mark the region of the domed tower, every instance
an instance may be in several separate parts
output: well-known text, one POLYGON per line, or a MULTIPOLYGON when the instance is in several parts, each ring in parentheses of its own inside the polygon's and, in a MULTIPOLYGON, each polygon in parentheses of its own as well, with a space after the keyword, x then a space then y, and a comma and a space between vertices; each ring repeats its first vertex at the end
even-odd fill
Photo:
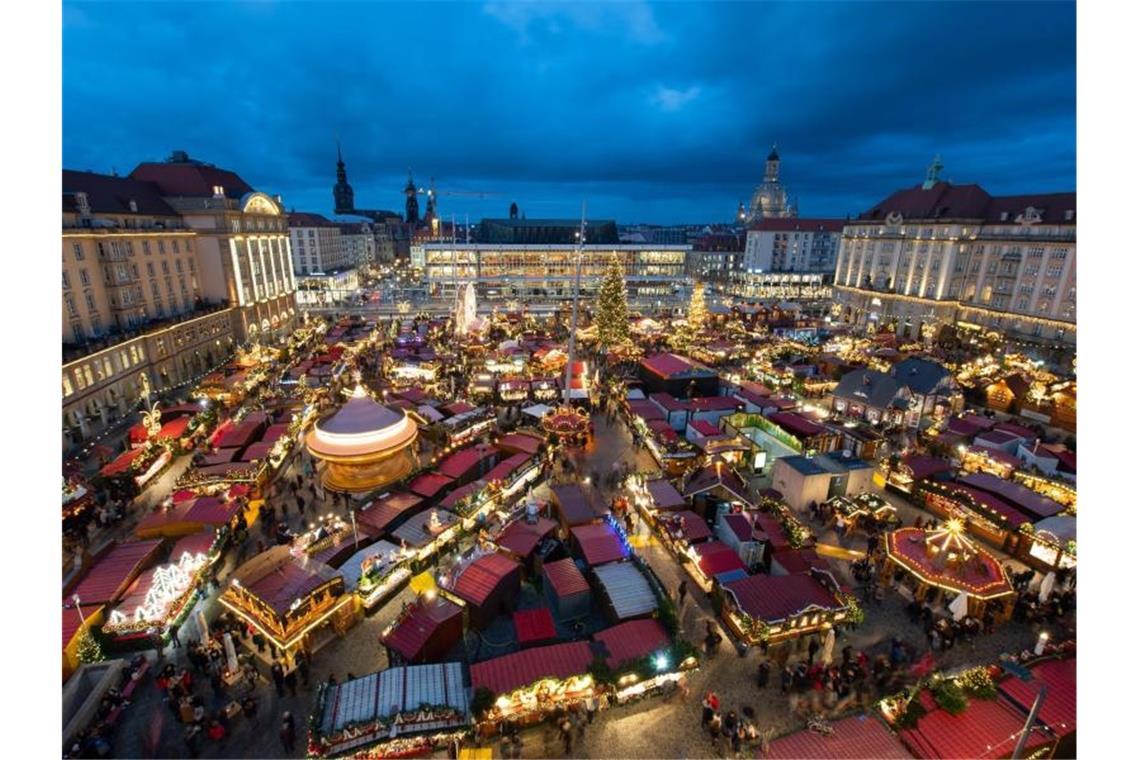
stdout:
POLYGON ((774 183, 778 182, 780 161, 779 155, 775 143, 772 148, 766 160, 765 182, 769 182, 774 183))
POLYGON ((335 214, 351 214, 354 209, 354 195, 352 187, 348 184, 345 166, 342 157, 340 144, 337 140, 337 181, 333 189, 335 214))
POLYGON ((417 194, 417 190, 412 177, 409 172, 408 182, 404 190, 406 197, 406 222, 410 224, 418 224, 419 220, 419 210, 417 194))
POLYGON ((789 204, 788 196, 785 189, 779 180, 780 157, 774 144, 766 160, 764 181, 754 190, 746 219, 748 223, 756 222, 766 218, 783 218, 795 216, 795 212, 789 204))

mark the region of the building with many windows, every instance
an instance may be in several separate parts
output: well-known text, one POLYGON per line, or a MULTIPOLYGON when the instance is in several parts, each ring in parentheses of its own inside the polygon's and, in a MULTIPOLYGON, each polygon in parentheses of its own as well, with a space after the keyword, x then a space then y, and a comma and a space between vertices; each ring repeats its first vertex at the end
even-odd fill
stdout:
POLYGON ((338 271, 353 266, 342 238, 341 225, 318 214, 295 212, 291 212, 288 217, 289 229, 294 271, 297 276, 320 272, 338 271))
POLYGON ((837 315, 852 324, 893 327, 900 335, 918 337, 926 326, 956 325, 965 329, 992 331, 1035 342, 1071 347, 1076 341, 1076 193, 1060 193, 993 197, 978 185, 953 185, 937 178, 942 165, 936 160, 922 185, 896 192, 845 226, 835 271, 837 315))
POLYGON ((750 226, 744 247, 744 270, 752 273, 775 272, 812 272, 825 273, 829 278, 834 273, 837 254, 844 225, 843 219, 813 219, 792 217, 764 219, 750 226))
POLYGON ((167 161, 141 163, 130 175, 131 179, 152 184, 165 202, 178 214, 184 225, 195 232, 200 288, 204 299, 236 306, 234 334, 241 341, 264 333, 283 331, 295 316, 294 290, 295 286, 286 217, 280 199, 255 190, 237 174, 191 158, 185 152, 175 151, 167 161))
MULTIPOLYGON (((578 247, 572 244, 499 245, 495 244, 435 242, 422 245, 424 280, 431 297, 452 297, 458 286, 474 283, 480 300, 511 299, 552 302, 569 300, 573 297, 578 247)), ((683 296, 686 258, 690 250, 688 245, 587 245, 582 248, 581 287, 583 298, 593 298, 613 257, 617 256, 625 272, 631 302, 649 306, 658 302, 669 303, 683 296)))

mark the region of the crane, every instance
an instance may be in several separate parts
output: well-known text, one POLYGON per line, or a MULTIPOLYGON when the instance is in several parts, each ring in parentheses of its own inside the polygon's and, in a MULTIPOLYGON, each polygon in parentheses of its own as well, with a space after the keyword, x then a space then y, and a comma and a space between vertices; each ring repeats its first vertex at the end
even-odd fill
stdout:
POLYGON ((459 191, 447 190, 439 191, 435 189, 433 178, 428 188, 420 187, 416 189, 417 194, 432 196, 454 196, 473 197, 481 199, 499 197, 503 197, 504 193, 480 191, 459 191))

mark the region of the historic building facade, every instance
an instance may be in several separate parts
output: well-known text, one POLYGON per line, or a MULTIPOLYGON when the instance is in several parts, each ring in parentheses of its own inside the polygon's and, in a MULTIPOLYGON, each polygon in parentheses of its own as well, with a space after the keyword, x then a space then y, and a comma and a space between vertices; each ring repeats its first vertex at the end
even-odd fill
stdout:
POLYGON ((239 341, 285 329, 296 316, 294 293, 296 286, 292 263, 287 220, 280 199, 255 190, 235 173, 192 159, 183 152, 176 150, 166 162, 141 163, 130 175, 132 179, 151 183, 157 187, 164 201, 178 213, 184 224, 196 233, 201 289, 205 299, 226 302, 236 308, 234 332, 239 341))
POLYGON ((939 179, 941 164, 936 160, 922 185, 896 192, 845 226, 835 271, 837 316, 860 325, 893 327, 900 335, 918 337, 926 326, 956 325, 968 329, 994 331, 1033 342, 1072 347, 1076 339, 1076 193, 1061 193, 993 197, 978 185, 953 185, 939 179))
POLYGON ((751 225, 748 231, 744 249, 744 270, 750 273, 778 272, 825 273, 829 278, 834 272, 844 221, 836 219, 813 219, 788 217, 764 219, 751 225))

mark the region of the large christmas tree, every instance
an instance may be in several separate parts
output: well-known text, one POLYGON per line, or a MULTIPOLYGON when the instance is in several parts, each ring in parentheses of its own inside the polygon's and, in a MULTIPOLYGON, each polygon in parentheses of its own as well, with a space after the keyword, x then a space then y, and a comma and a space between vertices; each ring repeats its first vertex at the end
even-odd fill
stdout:
POLYGON ((697 281, 694 286, 691 298, 685 327, 681 334, 682 342, 686 345, 693 343, 703 330, 707 317, 707 308, 705 298, 705 286, 703 282, 697 281))
POLYGON ((630 336, 629 318, 625 278, 620 261, 615 253, 605 273, 598 292, 595 319, 600 346, 604 349, 614 347, 628 341, 630 336))

